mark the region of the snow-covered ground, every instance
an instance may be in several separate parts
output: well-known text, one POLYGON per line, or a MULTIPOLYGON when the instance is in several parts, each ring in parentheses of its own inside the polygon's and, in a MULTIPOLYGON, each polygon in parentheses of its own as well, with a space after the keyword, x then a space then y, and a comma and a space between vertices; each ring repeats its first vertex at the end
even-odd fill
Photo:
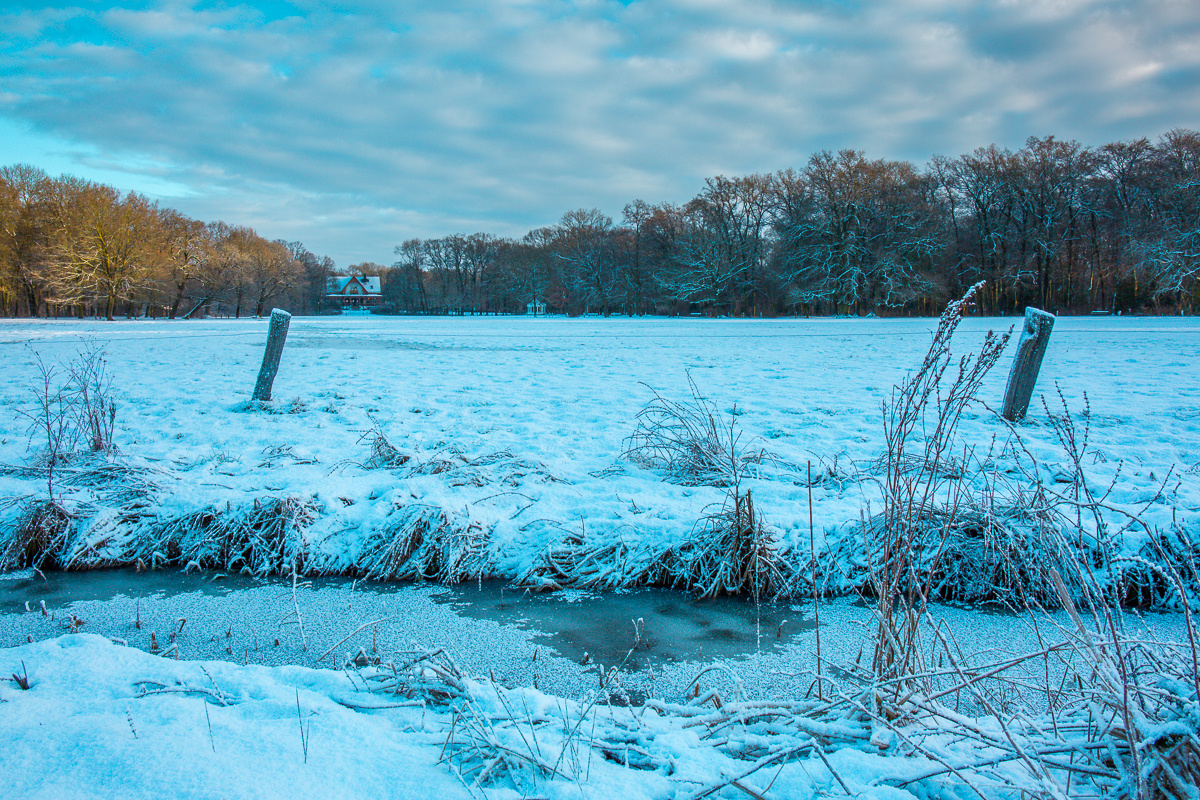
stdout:
MULTIPOLYGON (((308 538, 329 566, 352 564, 367 532, 379 528, 398 506, 421 504, 448 510, 474 529, 488 531, 496 575, 521 574, 549 544, 572 532, 618 539, 633 550, 683 538, 725 492, 716 488, 677 486, 621 457, 639 411, 657 393, 675 401, 690 400, 688 377, 721 411, 736 412, 744 446, 770 455, 752 487, 759 513, 790 547, 808 550, 806 472, 875 459, 883 452, 880 405, 925 353, 936 320, 831 319, 731 320, 588 318, 353 318, 294 318, 275 387, 276 413, 246 412, 265 344, 266 320, 195 322, 0 322, 0 349, 6 367, 0 385, 0 464, 24 464, 40 444, 16 409, 29 408, 37 378, 36 354, 48 363, 68 362, 86 340, 104 345, 118 405, 115 442, 127 462, 153 468, 158 514, 179 515, 207 507, 236 507, 275 496, 313 497, 323 509, 308 538), (424 475, 398 480, 396 470, 363 468, 371 453, 360 439, 373 420, 398 449, 421 462, 457 452, 473 458, 506 451, 512 458, 486 474, 424 475)), ((1091 407, 1090 475, 1099 487, 1118 475, 1110 503, 1136 510, 1154 497, 1169 474, 1165 494, 1142 517, 1159 527, 1200 510, 1200 326, 1190 318, 1060 318, 1054 330, 1037 388, 1057 411, 1056 383, 1072 412, 1081 414, 1085 393, 1091 407)), ((878 500, 872 483, 826 482, 812 494, 819 532, 857 520, 866 503, 878 500)), ((1051 465, 1065 460, 1038 401, 1020 431, 1034 455, 1051 465)), ((978 406, 962 423, 963 440, 983 448, 1008 441, 1008 432, 991 413, 978 406)), ((988 329, 1007 330, 1013 319, 965 319, 955 339, 956 355, 974 352, 988 329)), ((1010 359, 1007 353, 985 381, 980 399, 998 408, 1010 359)), ((37 481, 10 475, 0 478, 0 497, 36 493, 37 481)))
MULTIPOLYGON (((688 401, 690 381, 723 412, 735 415, 744 447, 768 453, 760 472, 746 480, 760 514, 791 550, 808 552, 807 464, 842 478, 819 482, 812 491, 817 540, 854 524, 879 501, 876 484, 846 477, 882 453, 881 404, 926 352, 936 320, 771 319, 293 318, 270 412, 247 408, 265 343, 266 320, 195 322, 0 322, 0 465, 34 464, 40 445, 26 418, 38 380, 37 360, 64 365, 90 340, 104 346, 117 404, 115 442, 120 463, 148 471, 154 515, 168 520, 206 509, 250 508, 267 497, 311 498, 316 517, 303 529, 308 556, 328 569, 353 567, 370 538, 403 507, 443 508, 467 529, 486 533, 489 572, 509 578, 527 573, 549 547, 572 535, 650 552, 683 540, 726 493, 719 488, 680 486, 622 457, 639 412, 655 395, 688 401), (417 475, 404 468, 373 468, 363 434, 376 428, 415 463, 465 456, 454 471, 417 475)), ((374 701, 354 675, 296 667, 173 662, 85 634, 40 641, 0 650, 3 673, 29 671, 31 689, 0 683, 0 729, 10 731, 0 755, 16 797, 122 796, 456 796, 483 791, 452 776, 463 764, 438 764, 456 716, 445 708, 362 709, 374 701), (310 725, 306 764, 300 730, 310 725)), ((1200 329, 1191 318, 1059 318, 1038 382, 1055 412, 1061 409, 1054 383, 1077 418, 1090 401, 1089 478, 1110 493, 1107 502, 1156 528, 1193 520, 1200 506, 1200 329)), ((699 793, 746 766, 694 735, 683 716, 649 710, 639 718, 596 723, 614 730, 642 726, 634 743, 656 767, 641 771, 607 759, 531 787, 518 781, 489 784, 488 796, 684 797, 699 793)), ((780 772, 768 797, 806 797, 828 791, 907 798, 908 791, 877 784, 880 777, 921 767, 895 765, 873 745, 795 761, 780 772)), ((1039 403, 1018 430, 1029 450, 1051 473, 1065 459, 1039 403)), ((1004 448, 1011 434, 989 411, 976 406, 961 423, 962 439, 981 448, 1004 448)), ((955 338, 956 355, 976 351, 987 329, 1006 330, 1013 319, 966 319, 955 338)), ((46 490, 38 474, 10 469, 0 476, 0 497, 37 497, 46 490)), ((104 537, 124 523, 102 514, 87 523, 96 552, 121 544, 104 537)), ((980 392, 984 402, 999 407, 1012 345, 980 392)), ((63 486, 63 503, 97 507, 95 488, 63 486)), ((568 702, 528 689, 532 717, 568 702)), ((471 695, 480 703, 514 702, 488 682, 471 695)), ((772 769, 746 780, 753 791, 763 791, 772 769)), ((764 669, 787 672, 787 661, 764 669)))
MULTIPOLYGON (((690 796, 745 771, 745 765, 703 740, 691 719, 652 708, 597 708, 527 690, 506 691, 487 680, 465 683, 471 718, 428 699, 415 701, 367 691, 362 674, 297 667, 264 667, 164 659, 88 634, 79 634, 0 651, 4 664, 30 676, 27 692, 8 682, 0 684, 0 768, 4 773, 5 798, 364 798, 544 797, 549 798, 657 798, 690 796), (471 777, 487 761, 472 752, 489 735, 511 748, 526 771, 485 790, 455 776, 471 777), (583 709, 592 712, 582 733, 574 728, 583 709), (512 719, 532 722, 519 731, 504 724, 512 719)), ((840 778, 867 798, 910 798, 914 795, 871 782, 917 774, 920 764, 846 748, 827 756, 840 778)), ((815 758, 744 780, 746 786, 761 789, 770 781, 772 797, 810 797, 836 786, 831 771, 815 758)))

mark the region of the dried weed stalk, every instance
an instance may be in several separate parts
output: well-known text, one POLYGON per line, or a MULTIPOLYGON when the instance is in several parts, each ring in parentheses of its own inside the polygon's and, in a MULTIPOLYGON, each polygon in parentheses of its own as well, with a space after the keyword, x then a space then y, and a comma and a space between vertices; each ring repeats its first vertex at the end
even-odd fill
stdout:
MULTIPOLYGON (((882 409, 886 457, 883 481, 883 514, 877 525, 863 525, 878 623, 871 672, 878 680, 887 681, 922 671, 911 660, 919 656, 919 622, 931 597, 931 580, 967 490, 959 469, 951 469, 959 450, 955 432, 966 406, 974 400, 985 374, 995 365, 1010 335, 988 333, 978 355, 952 359, 951 339, 980 284, 971 287, 961 299, 947 304, 922 363, 893 393, 882 409), (932 553, 932 565, 921 564, 927 553, 932 553)), ((895 684, 892 695, 898 697, 903 687, 895 684)))

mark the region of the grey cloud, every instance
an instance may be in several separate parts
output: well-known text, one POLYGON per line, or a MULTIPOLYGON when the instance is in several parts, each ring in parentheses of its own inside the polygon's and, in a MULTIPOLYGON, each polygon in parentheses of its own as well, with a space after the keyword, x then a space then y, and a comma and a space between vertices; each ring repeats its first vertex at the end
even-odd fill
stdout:
POLYGON ((995 4, 909 2, 866 4, 658 0, 527 4, 460 1, 422 4, 353 3, 343 12, 315 3, 274 4, 265 14, 240 6, 196 12, 183 3, 71 15, 63 11, 14 12, 0 22, 21 35, 0 47, 0 113, 101 150, 109 160, 148 159, 163 179, 192 186, 192 196, 163 200, 194 216, 245 221, 269 236, 297 239, 344 262, 389 259, 392 245, 407 238, 478 229, 511 236, 551 222, 569 208, 597 206, 615 216, 630 199, 685 201, 712 175, 759 172, 800 165, 818 148, 858 147, 872 155, 922 161, 934 153, 956 154, 993 141, 1015 148, 1030 134, 1072 136, 1091 143, 1200 124, 1196 44, 1200 12, 1169 0, 1131 5, 1103 2, 995 4))

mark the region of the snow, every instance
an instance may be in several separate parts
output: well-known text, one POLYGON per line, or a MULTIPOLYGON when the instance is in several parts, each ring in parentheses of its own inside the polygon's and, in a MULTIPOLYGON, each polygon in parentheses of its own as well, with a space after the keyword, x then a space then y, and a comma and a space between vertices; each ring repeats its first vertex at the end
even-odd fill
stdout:
MULTIPOLYGON (((174 797, 179 798, 345 797, 422 798, 478 797, 482 793, 454 775, 474 765, 446 754, 474 742, 462 726, 469 724, 457 711, 424 702, 404 702, 366 691, 362 674, 295 667, 265 667, 165 659, 85 633, 0 650, 0 665, 27 669, 31 687, 25 691, 8 682, 0 685, 0 768, 6 776, 6 798, 174 797)), ((700 739, 687 717, 658 714, 655 710, 581 706, 529 689, 506 691, 486 681, 467 681, 467 699, 514 752, 534 750, 567 779, 525 778, 542 798, 643 798, 680 797, 746 771, 744 766, 700 739), (625 737, 625 751, 609 745, 610 759, 579 743, 570 725, 582 711, 595 717, 589 735, 593 741, 616 733, 625 737), (525 731, 499 724, 511 716, 526 722, 525 731), (653 768, 624 766, 637 761, 640 752, 653 768)), ((902 776, 913 768, 875 754, 842 749, 828 756, 838 775, 866 798, 913 798, 911 793, 875 784, 880 777, 902 776)), ((811 797, 827 791, 835 778, 819 759, 785 764, 773 781, 779 797, 811 797)), ((483 793, 492 798, 531 796, 499 785, 483 793)), ((747 783, 752 786, 771 780, 760 773, 747 783)))
MULTIPOLYGON (((690 378, 742 431, 744 446, 769 452, 760 474, 747 480, 760 513, 791 550, 808 551, 807 467, 836 473, 811 492, 818 542, 855 524, 879 497, 874 484, 845 479, 846 465, 881 455, 881 405, 924 353, 936 320, 830 319, 756 320, 358 317, 293 319, 269 408, 249 404, 265 343, 267 320, 159 322, 0 321, 0 465, 32 464, 40 447, 25 418, 37 380, 37 359, 66 364, 86 341, 103 343, 118 403, 115 440, 121 462, 149 470, 154 513, 168 519, 211 508, 245 508, 266 497, 312 497, 318 518, 303 532, 308 555, 329 568, 349 568, 399 508, 419 504, 444 510, 467 529, 487 532, 492 572, 507 579, 526 573, 548 548, 571 534, 624 543, 635 554, 681 541, 724 496, 723 489, 666 484, 659 473, 621 458, 639 410, 655 395, 688 400, 690 378), (371 455, 361 437, 377 425, 400 451, 421 462, 460 453, 472 459, 507 450, 512 458, 458 473, 406 476, 404 470, 365 467, 371 455)), ((184 657, 231 660, 179 661, 145 653, 147 631, 130 626, 132 589, 123 601, 70 610, 87 620, 82 633, 61 636, 63 617, 49 621, 36 611, 6 615, 2 642, 35 641, 0 649, 0 673, 30 672, 31 690, 0 681, 0 755, 9 797, 154 796, 203 797, 480 796, 440 760, 455 716, 450 710, 410 707, 365 711, 338 702, 365 694, 352 676, 312 659, 377 611, 365 600, 343 617, 325 617, 334 600, 300 609, 314 639, 304 656, 297 656, 294 626, 281 644, 292 663, 249 663, 248 622, 222 656, 221 626, 238 614, 237 601, 202 596, 193 613, 166 606, 153 622, 163 647, 176 614, 192 619, 180 635, 184 657), (216 689, 238 701, 230 706, 206 702, 204 692, 138 695, 140 682, 216 689), (301 747, 301 719, 312 728, 307 764, 301 747), (128 648, 87 632, 94 629, 129 642, 128 648)), ((1200 327, 1190 318, 1062 318, 1056 320, 1029 417, 1016 428, 1051 479, 1067 465, 1037 394, 1056 412, 1064 402, 1079 419, 1090 404, 1089 477, 1112 505, 1156 528, 1194 519, 1200 503, 1200 327)), ((535 797, 680 797, 747 767, 697 740, 680 718, 647 715, 658 764, 674 759, 674 772, 636 770, 602 759, 586 778, 543 780, 535 797)), ((509 683, 529 686, 534 632, 484 621, 464 628, 418 595, 389 602, 396 618, 427 620, 427 629, 390 631, 387 647, 451 645, 471 675, 485 675, 492 660, 509 683)), ((806 632, 787 647, 741 659, 735 666, 753 697, 801 696, 811 662, 806 632)), ((840 778, 865 797, 912 797, 903 789, 877 785, 878 776, 920 769, 882 756, 875 746, 827 753, 840 778)), ((568 659, 551 657, 557 672, 520 696, 534 711, 582 701, 596 676, 568 659)), ((809 756, 782 768, 770 796, 801 797, 842 789, 824 761, 809 756)), ((1011 434, 988 409, 976 407, 961 423, 964 440, 1002 450, 1011 434)), ((822 643, 845 657, 862 642, 847 604, 832 607, 822 643)), ((988 329, 1006 329, 1020 320, 968 318, 955 338, 956 355, 977 349, 988 329)), ((669 666, 648 690, 674 702, 702 664, 669 666)), ((0 497, 34 497, 46 490, 36 477, 10 470, 0 475, 0 497)), ((1009 353, 984 382, 982 400, 999 408, 1009 353)), ((277 629, 291 601, 276 583, 269 618, 256 624, 277 629)), ((63 486, 64 502, 83 508, 100 502, 94 489, 63 486)), ((98 548, 119 522, 101 512, 89 524, 98 548)), ((488 797, 522 796, 515 783, 488 787, 488 797)), ((366 642, 361 635, 327 659, 332 662, 366 642)), ((496 702, 498 687, 480 683, 479 696, 496 702)))
POLYGON ((462 784, 439 765, 435 734, 405 730, 420 723, 420 710, 379 716, 340 706, 336 698, 354 691, 348 678, 339 672, 292 667, 274 668, 168 660, 82 633, 3 651, 3 667, 24 665, 30 674, 31 690, 21 691, 8 681, 0 687, 0 729, 7 732, 0 757, 7 798, 210 797, 470 797, 462 784), (138 695, 140 685, 219 691, 230 698, 228 706, 200 692, 138 695), (310 728, 307 762, 299 735, 301 714, 310 728))
MULTIPOLYGON (((676 486, 621 458, 637 412, 653 397, 651 389, 677 401, 689 399, 688 375, 723 412, 735 411, 744 446, 770 453, 760 479, 750 481, 758 510, 790 547, 808 550, 806 472, 881 455, 880 405, 922 356, 935 320, 836 319, 738 320, 559 318, 295 318, 274 387, 274 413, 246 411, 265 342, 267 320, 111 323, 16 321, 0 322, 0 349, 7 365, 0 400, 5 408, 28 407, 36 374, 35 352, 50 363, 68 361, 85 339, 104 343, 118 401, 116 444, 130 463, 148 466, 165 489, 155 501, 161 515, 181 515, 209 506, 242 506, 265 496, 315 497, 324 510, 308 539, 329 566, 350 566, 365 540, 401 504, 424 504, 449 511, 465 525, 489 531, 497 575, 511 577, 522 572, 550 543, 573 531, 624 542, 633 550, 678 541, 724 494, 719 488, 676 486), (490 473, 483 485, 455 485, 437 474, 398 480, 391 470, 363 470, 370 454, 360 438, 374 420, 399 450, 424 460, 460 452, 472 458, 504 451, 542 471, 520 477, 490 473), (270 448, 292 448, 274 458, 270 448)), ((1054 410, 1060 410, 1055 385, 1076 416, 1090 400, 1092 479, 1101 488, 1120 475, 1109 502, 1139 512, 1167 479, 1167 494, 1142 516, 1151 525, 1169 525, 1173 508, 1186 515, 1200 509, 1200 357, 1196 323, 1178 318, 1062 318, 1054 329, 1037 388, 1054 410)), ((818 530, 853 522, 875 495, 872 484, 835 482, 817 487, 812 498, 818 530)), ((1064 461, 1036 394, 1030 418, 1018 428, 1034 455, 1050 466, 1064 461)), ((19 464, 31 457, 28 421, 10 413, 0 423, 0 463, 19 464)), ((1007 442, 1008 432, 991 413, 979 407, 962 424, 963 439, 983 447, 1007 442)), ((1006 329, 1020 320, 969 318, 955 336, 956 353, 970 353, 988 329, 1006 329)), ((998 408, 1006 370, 998 368, 987 377, 981 399, 998 408)), ((36 492, 36 484, 8 476, 0 478, 0 496, 36 492)))

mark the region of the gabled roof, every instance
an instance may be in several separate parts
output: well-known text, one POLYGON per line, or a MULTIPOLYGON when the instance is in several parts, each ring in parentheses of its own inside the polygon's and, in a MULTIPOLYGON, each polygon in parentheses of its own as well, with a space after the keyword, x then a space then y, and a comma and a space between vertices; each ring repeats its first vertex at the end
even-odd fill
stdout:
POLYGON ((361 287, 363 294, 381 294, 380 278, 376 276, 365 277, 355 276, 336 276, 328 278, 327 293, 331 295, 338 295, 345 294, 348 287, 353 283, 357 283, 361 287))

